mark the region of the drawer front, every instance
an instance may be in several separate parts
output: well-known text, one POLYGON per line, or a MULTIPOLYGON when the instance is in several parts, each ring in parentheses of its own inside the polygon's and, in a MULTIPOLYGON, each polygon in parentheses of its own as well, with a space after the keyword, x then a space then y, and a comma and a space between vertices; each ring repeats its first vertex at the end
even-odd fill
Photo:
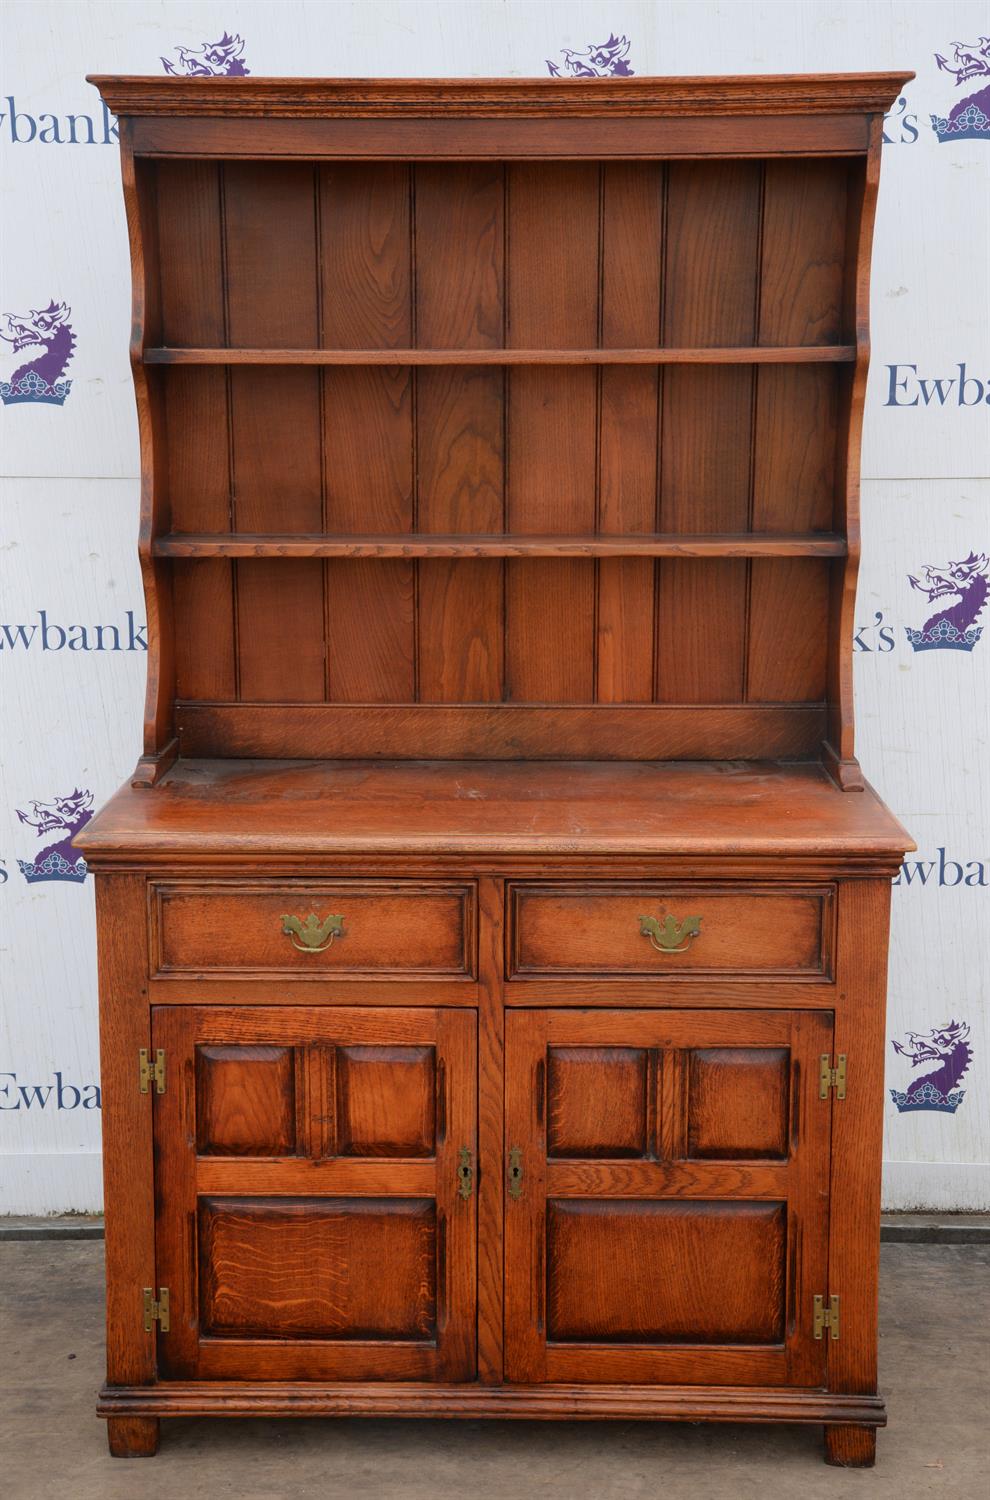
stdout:
POLYGON ((728 889, 724 887, 570 883, 538 884, 518 883, 509 888, 509 977, 567 975, 595 977, 654 977, 718 974, 804 976, 830 976, 834 905, 834 890, 829 886, 728 889))
POLYGON ((475 971, 475 887, 471 884, 426 884, 414 882, 338 881, 287 883, 172 882, 152 885, 150 909, 152 972, 160 977, 198 973, 227 973, 241 977, 278 974, 295 978, 340 976, 472 978, 475 971))

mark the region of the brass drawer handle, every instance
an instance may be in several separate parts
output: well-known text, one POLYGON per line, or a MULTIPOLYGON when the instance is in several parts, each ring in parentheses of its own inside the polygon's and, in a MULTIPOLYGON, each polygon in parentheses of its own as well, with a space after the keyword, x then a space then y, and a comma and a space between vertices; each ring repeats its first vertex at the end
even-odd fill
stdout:
POLYGON ((691 941, 700 935, 701 916, 690 916, 678 923, 672 915, 665 916, 662 922, 656 918, 640 914, 639 918, 641 934, 647 936, 653 947, 661 952, 670 953, 687 951, 691 941))
POLYGON ((321 921, 314 912, 303 919, 285 913, 281 916, 282 932, 290 937, 294 947, 303 952, 315 953, 324 951, 332 945, 335 936, 344 936, 343 915, 329 915, 321 921))

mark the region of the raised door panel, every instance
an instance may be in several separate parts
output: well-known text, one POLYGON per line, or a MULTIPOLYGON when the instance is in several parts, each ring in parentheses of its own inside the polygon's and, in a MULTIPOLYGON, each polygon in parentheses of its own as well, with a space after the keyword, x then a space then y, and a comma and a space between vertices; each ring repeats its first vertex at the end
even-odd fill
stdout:
POLYGON ((817 1385, 824 1379, 824 1346, 812 1333, 813 1295, 825 1291, 830 1104, 818 1097, 818 1059, 831 1048, 831 1015, 811 1012, 639 1011, 515 1011, 507 1017, 506 1150, 510 1168, 506 1209, 506 1365, 508 1378, 518 1382, 571 1381, 817 1385))
POLYGON ((159 1340, 159 1372, 164 1378, 469 1380, 475 1371, 475 1201, 460 1169, 475 1166, 475 1017, 467 1011, 204 1007, 156 1007, 152 1041, 166 1050, 168 1086, 155 1098, 157 1278, 171 1293, 171 1327, 159 1340))

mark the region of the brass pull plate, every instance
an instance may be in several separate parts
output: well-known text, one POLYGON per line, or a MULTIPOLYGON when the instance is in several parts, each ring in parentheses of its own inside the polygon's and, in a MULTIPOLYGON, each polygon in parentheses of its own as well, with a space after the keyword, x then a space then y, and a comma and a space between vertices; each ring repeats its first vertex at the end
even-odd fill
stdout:
POLYGON ((514 1199, 518 1199, 522 1196, 523 1182, 522 1149, 516 1145, 509 1150, 508 1185, 508 1195, 514 1199))
POLYGON ((673 953, 686 951, 692 941, 700 935, 701 915, 689 916, 679 922, 669 914, 660 919, 646 915, 639 915, 640 933, 648 938, 651 944, 658 952, 673 953))
POLYGON ((471 1151, 465 1146, 460 1149, 457 1171, 458 1192, 465 1201, 471 1197, 473 1189, 473 1172, 471 1151))
POLYGON ((294 947, 303 952, 314 953, 325 951, 331 946, 335 937, 344 935, 343 915, 328 915, 321 921, 314 912, 303 919, 289 914, 281 914, 282 932, 290 937, 294 947))

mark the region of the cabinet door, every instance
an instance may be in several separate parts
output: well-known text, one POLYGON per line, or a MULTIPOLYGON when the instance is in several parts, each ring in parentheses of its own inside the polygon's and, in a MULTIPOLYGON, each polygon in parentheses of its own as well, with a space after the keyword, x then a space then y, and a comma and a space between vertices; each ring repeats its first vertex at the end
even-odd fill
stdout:
POLYGON ((507 1017, 506 1363, 511 1381, 820 1385, 824 1378, 824 1343, 813 1338, 813 1295, 825 1292, 830 1104, 819 1097, 819 1056, 831 1050, 832 1015, 797 1011, 559 1011, 515 1011, 507 1017))
POLYGON ((170 1328, 158 1341, 161 1375, 196 1379, 465 1380, 475 1371, 475 1016, 455 1009, 277 1008, 168 1006, 153 1011, 153 1044, 166 1050, 167 1092, 155 1096, 157 1276, 170 1291, 170 1328))

